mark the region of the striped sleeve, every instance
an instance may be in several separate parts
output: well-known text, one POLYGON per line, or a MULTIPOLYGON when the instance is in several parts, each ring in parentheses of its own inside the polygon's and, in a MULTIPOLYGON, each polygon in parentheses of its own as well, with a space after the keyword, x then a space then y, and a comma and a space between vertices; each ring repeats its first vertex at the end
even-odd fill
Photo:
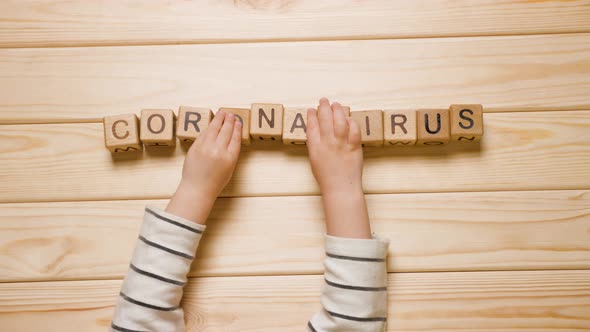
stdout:
POLYGON ((311 332, 342 332, 346 331, 365 332, 386 331, 387 315, 387 270, 386 263, 389 241, 373 235, 373 239, 362 239, 340 238, 326 235, 326 257, 324 262, 325 270, 325 278, 321 298, 322 310, 318 313, 308 322, 307 329, 311 332))
POLYGON ((205 226, 197 224, 165 212, 158 208, 147 206, 145 212, 144 219, 130 265, 121 289, 110 329, 111 332, 162 331, 184 331, 184 316, 180 303, 183 293, 183 287, 187 281, 187 276, 205 226))

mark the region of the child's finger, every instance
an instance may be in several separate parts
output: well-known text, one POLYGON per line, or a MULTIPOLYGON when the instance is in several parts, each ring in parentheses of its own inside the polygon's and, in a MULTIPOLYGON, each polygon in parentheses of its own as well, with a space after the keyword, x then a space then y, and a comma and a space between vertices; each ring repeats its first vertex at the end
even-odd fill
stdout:
POLYGON ((223 124, 215 141, 223 147, 227 147, 232 137, 233 132, 234 130, 234 126, 235 120, 236 118, 234 114, 228 113, 223 124))
POLYGON ((241 148, 242 126, 243 126, 241 122, 239 121, 234 121, 233 131, 228 146, 228 151, 233 154, 239 154, 241 148))
POLYGON ((342 107, 339 103, 336 102, 332 104, 333 115, 333 119, 334 133, 336 137, 344 140, 348 140, 349 128, 347 118, 342 107))
POLYGON ((224 111, 218 111, 214 116, 213 120, 212 120, 207 129, 205 135, 203 142, 211 144, 211 143, 215 142, 216 139, 220 129, 224 121, 226 114, 224 111))
POLYGON ((318 109, 318 114, 320 133, 323 136, 331 136, 334 134, 333 129, 333 113, 327 98, 321 98, 318 109))
POLYGON ((349 144, 351 144, 356 146, 361 144, 361 132, 360 128, 356 122, 352 120, 353 119, 349 117, 347 120, 349 126, 348 139, 349 144))
POLYGON ((317 110, 310 107, 307 111, 307 136, 308 142, 311 141, 316 141, 319 137, 319 126, 317 110))

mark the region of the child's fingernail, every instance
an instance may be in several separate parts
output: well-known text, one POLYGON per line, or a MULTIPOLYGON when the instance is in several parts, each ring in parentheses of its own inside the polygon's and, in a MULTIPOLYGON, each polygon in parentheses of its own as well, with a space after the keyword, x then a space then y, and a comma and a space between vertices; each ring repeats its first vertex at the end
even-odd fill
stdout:
POLYGON ((216 116, 224 116, 225 114, 225 112, 221 110, 219 110, 216 114, 216 116))
POLYGON ((229 113, 228 115, 228 119, 231 121, 233 121, 235 117, 236 116, 232 113, 229 113))

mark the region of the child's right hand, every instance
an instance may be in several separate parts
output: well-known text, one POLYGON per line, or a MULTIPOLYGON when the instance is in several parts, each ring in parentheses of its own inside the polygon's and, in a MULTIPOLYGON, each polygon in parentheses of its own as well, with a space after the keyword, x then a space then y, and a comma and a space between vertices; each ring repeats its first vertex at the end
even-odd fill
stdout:
POLYGON ((362 175, 363 155, 361 143, 361 132, 357 124, 348 117, 339 103, 330 104, 326 98, 322 98, 317 111, 313 109, 308 109, 307 143, 312 170, 323 194, 330 194, 337 192, 354 190, 362 192, 362 175))
POLYGON ((236 166, 241 147, 241 139, 242 125, 234 115, 219 111, 211 122, 208 128, 198 137, 189 150, 185 159, 180 185, 171 200, 166 211, 189 220, 204 224, 212 206, 217 197, 230 180, 236 166))
POLYGON ((367 210, 362 185, 363 153, 361 143, 361 132, 357 124, 346 115, 340 104, 334 102, 331 106, 326 98, 322 98, 317 111, 313 109, 308 109, 307 143, 312 171, 320 187, 326 216, 327 234, 334 236, 352 238, 371 238, 371 233, 367 210))

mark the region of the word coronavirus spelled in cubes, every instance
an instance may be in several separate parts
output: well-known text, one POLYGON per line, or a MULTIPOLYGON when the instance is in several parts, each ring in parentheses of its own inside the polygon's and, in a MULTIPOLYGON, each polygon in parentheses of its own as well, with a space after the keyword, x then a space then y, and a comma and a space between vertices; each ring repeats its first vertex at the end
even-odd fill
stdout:
MULTIPOLYGON (((344 113, 352 119, 359 126, 363 146, 372 147, 386 146, 397 147, 420 145, 432 146, 445 145, 452 142, 469 142, 481 140, 484 133, 483 114, 483 106, 476 104, 453 104, 447 109, 389 110, 364 110, 351 112, 349 106, 342 106, 344 113)), ((177 136, 180 142, 192 143, 207 129, 214 116, 212 110, 208 108, 181 106, 178 111, 178 119, 172 110, 164 109, 143 109, 139 120, 135 114, 129 114, 104 117, 105 146, 113 153, 142 151, 142 144, 149 147, 173 147, 177 136)), ((280 141, 289 145, 305 145, 307 141, 307 108, 285 108, 282 104, 272 103, 253 103, 250 108, 219 108, 220 112, 233 113, 243 126, 241 140, 244 145, 251 144, 251 139, 258 140, 280 141)))

